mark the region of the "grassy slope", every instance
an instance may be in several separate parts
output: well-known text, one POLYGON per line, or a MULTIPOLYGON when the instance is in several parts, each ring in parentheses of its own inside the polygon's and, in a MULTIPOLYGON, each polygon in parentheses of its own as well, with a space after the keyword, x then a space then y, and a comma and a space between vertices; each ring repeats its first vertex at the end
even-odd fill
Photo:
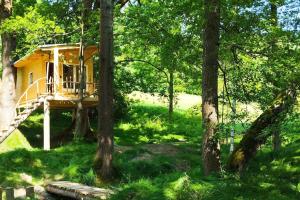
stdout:
MULTIPOLYGON (((172 125, 167 119, 167 110, 163 107, 144 104, 135 104, 131 109, 129 117, 116 125, 115 129, 117 145, 133 145, 130 149, 122 153, 115 152, 115 164, 119 179, 112 186, 122 190, 116 194, 112 199, 155 199, 159 200, 164 199, 221 199, 297 199, 300 194, 300 140, 297 120, 286 125, 283 131, 286 142, 281 152, 275 155, 270 150, 269 145, 262 149, 256 159, 251 162, 248 170, 241 175, 223 173, 219 176, 202 177, 200 146, 201 121, 200 117, 194 116, 183 110, 176 110, 172 125), (146 143, 155 144, 172 143, 179 150, 174 153, 156 154, 146 149, 146 143)), ((14 186, 30 184, 42 184, 46 181, 63 179, 95 185, 95 176, 92 170, 92 163, 96 148, 96 144, 79 142, 70 144, 54 149, 48 153, 36 148, 32 149, 28 145, 22 146, 28 149, 7 149, 0 154, 0 180, 1 186, 14 186)), ((42 131, 41 114, 37 113, 24 123, 21 129, 33 146, 40 146, 40 135, 42 131)), ((53 127, 61 130, 70 123, 70 113, 54 114, 53 127)), ((228 146, 223 145, 223 163, 228 155, 228 146)))

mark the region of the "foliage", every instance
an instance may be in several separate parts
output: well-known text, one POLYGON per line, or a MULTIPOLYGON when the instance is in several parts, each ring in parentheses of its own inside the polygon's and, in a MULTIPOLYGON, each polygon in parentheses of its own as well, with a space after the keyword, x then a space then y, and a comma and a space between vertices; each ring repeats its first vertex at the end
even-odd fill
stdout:
POLYGON ((192 1, 142 1, 141 4, 136 4, 117 12, 115 30, 116 34, 117 74, 129 76, 123 76, 132 90, 137 90, 147 92, 157 92, 165 96, 168 92, 167 88, 170 80, 170 75, 171 71, 175 71, 175 91, 180 92, 189 91, 193 93, 199 93, 199 87, 194 84, 199 84, 199 80, 196 74, 200 73, 198 66, 200 65, 199 54, 199 49, 197 46, 200 32, 196 35, 189 33, 193 23, 197 24, 195 17, 198 19, 199 15, 198 9, 199 3, 192 1))
POLYGON ((59 27, 55 21, 47 18, 39 13, 37 7, 28 7, 20 17, 20 15, 14 16, 8 20, 4 21, 1 26, 1 31, 0 33, 7 32, 15 33, 17 35, 18 43, 18 49, 16 54, 23 56, 27 51, 32 51, 36 46, 38 44, 46 44, 53 39, 53 35, 63 33, 63 29, 59 27))
POLYGON ((117 121, 121 119, 126 118, 127 115, 129 110, 129 103, 130 103, 128 98, 119 90, 115 90, 114 97, 114 103, 113 110, 114 120, 117 121))

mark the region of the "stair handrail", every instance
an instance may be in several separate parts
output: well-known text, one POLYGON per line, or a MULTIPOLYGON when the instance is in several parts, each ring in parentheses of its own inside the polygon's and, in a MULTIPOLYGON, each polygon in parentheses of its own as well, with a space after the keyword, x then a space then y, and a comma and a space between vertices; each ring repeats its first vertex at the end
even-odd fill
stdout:
MULTIPOLYGON (((16 113, 16 114, 20 113, 20 106, 19 108, 22 98, 23 100, 24 95, 26 98, 26 108, 28 108, 28 91, 35 86, 36 86, 37 98, 39 94, 39 85, 38 83, 42 80, 44 79, 47 80, 47 77, 43 77, 41 78, 40 78, 36 80, 28 87, 27 88, 24 92, 19 98, 17 102, 15 107, 16 113)), ((46 88, 48 84, 46 81, 46 88)))

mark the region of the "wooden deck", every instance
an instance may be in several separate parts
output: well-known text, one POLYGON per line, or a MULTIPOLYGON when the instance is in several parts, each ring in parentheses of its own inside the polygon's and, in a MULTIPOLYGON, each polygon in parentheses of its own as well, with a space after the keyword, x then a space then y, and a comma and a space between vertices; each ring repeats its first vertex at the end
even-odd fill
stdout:
POLYGON ((108 189, 99 188, 93 187, 88 186, 77 183, 70 182, 66 181, 55 181, 57 182, 52 182, 48 184, 45 188, 47 192, 55 194, 61 196, 69 198, 78 199, 86 199, 84 200, 91 199, 100 199, 104 200, 109 198, 109 196, 113 194, 113 191, 108 189))

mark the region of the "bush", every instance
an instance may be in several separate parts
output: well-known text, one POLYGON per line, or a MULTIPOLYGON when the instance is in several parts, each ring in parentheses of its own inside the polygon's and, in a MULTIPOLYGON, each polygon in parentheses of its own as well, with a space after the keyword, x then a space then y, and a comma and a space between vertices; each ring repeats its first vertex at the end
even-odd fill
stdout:
POLYGON ((197 105, 199 104, 195 105, 192 107, 188 109, 188 113, 194 116, 201 116, 201 113, 202 109, 201 104, 197 105))
POLYGON ((114 119, 117 121, 126 117, 128 117, 127 116, 129 109, 129 101, 126 96, 122 92, 115 90, 114 95, 113 113, 114 119))

